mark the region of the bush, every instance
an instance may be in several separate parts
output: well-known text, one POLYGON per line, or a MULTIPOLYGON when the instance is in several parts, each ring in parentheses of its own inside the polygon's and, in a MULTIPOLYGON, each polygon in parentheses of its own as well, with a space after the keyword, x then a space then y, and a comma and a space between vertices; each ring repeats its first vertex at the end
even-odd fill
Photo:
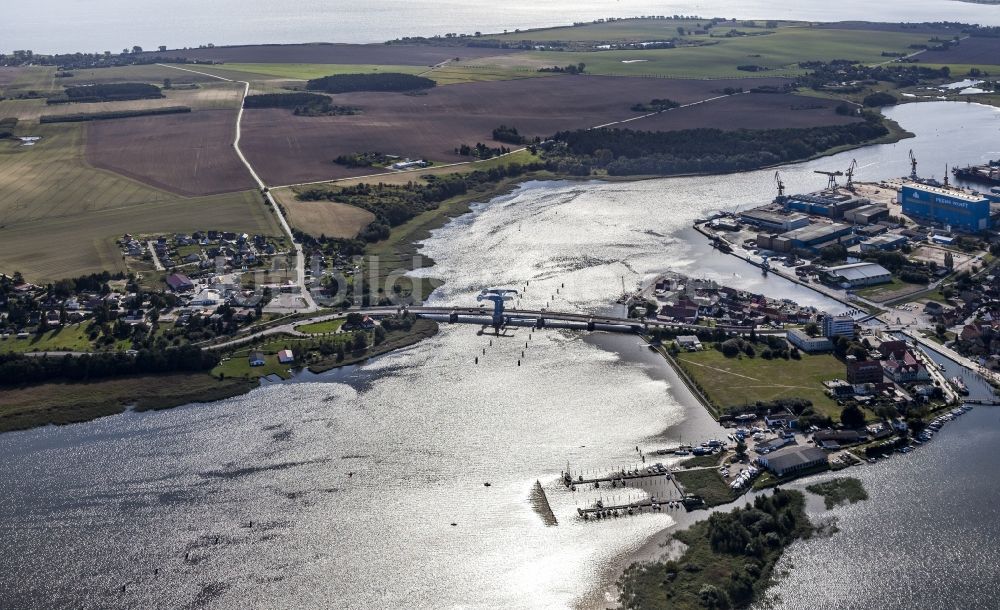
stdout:
POLYGON ((877 92, 869 95, 864 98, 863 101, 864 106, 869 107, 879 107, 891 105, 895 105, 898 101, 897 97, 885 92, 877 92))
POLYGON ((431 88, 436 86, 436 82, 428 78, 399 73, 378 73, 376 74, 347 74, 335 75, 309 80, 306 87, 310 90, 316 90, 334 94, 361 91, 404 92, 431 88))

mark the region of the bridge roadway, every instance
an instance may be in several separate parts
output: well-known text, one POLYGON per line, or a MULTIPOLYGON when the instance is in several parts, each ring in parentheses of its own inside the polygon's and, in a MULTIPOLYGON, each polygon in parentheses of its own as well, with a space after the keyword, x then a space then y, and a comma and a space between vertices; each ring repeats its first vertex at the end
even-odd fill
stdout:
MULTIPOLYGON (((487 326, 492 325, 492 310, 485 307, 405 307, 388 306, 356 309, 309 317, 259 331, 220 343, 202 346, 209 349, 227 349, 269 336, 281 334, 303 337, 310 336, 297 330, 297 326, 343 318, 352 312, 377 318, 398 314, 403 311, 422 317, 447 322, 451 321, 452 315, 456 315, 454 322, 487 326)), ((509 326, 537 327, 539 318, 543 319, 547 327, 589 330, 589 325, 593 322, 593 330, 634 333, 644 329, 666 328, 675 330, 704 331, 707 327, 681 323, 656 320, 645 320, 576 312, 563 312, 540 310, 506 309, 503 315, 509 326)), ((758 329, 756 333, 783 335, 785 331, 777 329, 758 329)), ((731 332, 750 333, 750 327, 721 327, 731 332)))

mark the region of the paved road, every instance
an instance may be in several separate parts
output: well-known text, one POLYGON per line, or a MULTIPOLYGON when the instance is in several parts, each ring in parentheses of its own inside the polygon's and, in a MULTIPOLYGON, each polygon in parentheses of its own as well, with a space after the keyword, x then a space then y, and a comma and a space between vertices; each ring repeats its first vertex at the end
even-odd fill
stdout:
POLYGON ((154 242, 151 240, 147 242, 148 248, 154 264, 154 268, 158 271, 164 271, 165 268, 160 261, 156 252, 154 242))

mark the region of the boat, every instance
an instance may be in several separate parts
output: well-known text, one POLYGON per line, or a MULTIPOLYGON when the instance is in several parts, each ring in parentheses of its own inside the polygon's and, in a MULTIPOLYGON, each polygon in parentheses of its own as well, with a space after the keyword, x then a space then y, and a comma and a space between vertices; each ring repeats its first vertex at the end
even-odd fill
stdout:
POLYGON ((988 184, 993 185, 1000 185, 1000 159, 988 161, 985 165, 969 166, 963 168, 957 167, 952 169, 952 173, 956 178, 988 184))
POLYGON ((678 449, 673 452, 674 455, 681 456, 686 456, 690 454, 690 452, 686 450, 682 449, 678 449))
POLYGON ((956 388, 959 394, 963 395, 968 395, 969 391, 966 385, 959 375, 954 377, 949 380, 956 388))

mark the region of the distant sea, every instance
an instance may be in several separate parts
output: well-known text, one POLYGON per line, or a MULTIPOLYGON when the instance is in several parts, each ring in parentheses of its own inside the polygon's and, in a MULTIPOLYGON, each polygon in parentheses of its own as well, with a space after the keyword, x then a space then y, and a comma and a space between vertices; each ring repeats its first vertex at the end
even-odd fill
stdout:
POLYGON ((428 36, 447 33, 494 32, 561 25, 601 18, 652 15, 695 15, 703 17, 770 18, 822 21, 862 20, 891 22, 956 21, 1000 26, 1000 7, 947 0, 842 0, 838 3, 816 0, 684 0, 669 2, 653 0, 497 0, 489 3, 475 0, 383 0, 376 2, 349 0, 303 0, 279 3, 263 0, 175 0, 168 2, 121 0, 38 0, 5 3, 0 52, 29 48, 37 52, 116 51, 138 45, 151 50, 162 44, 174 49, 211 43, 216 45, 319 42, 368 43, 408 36, 428 36))

